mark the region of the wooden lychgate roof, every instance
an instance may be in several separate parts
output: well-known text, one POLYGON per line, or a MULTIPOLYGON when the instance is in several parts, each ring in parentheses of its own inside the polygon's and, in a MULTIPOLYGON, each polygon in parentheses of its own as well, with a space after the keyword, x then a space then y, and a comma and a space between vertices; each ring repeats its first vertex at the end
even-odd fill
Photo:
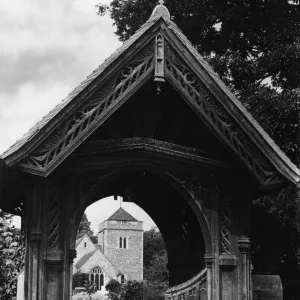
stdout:
POLYGON ((253 175, 263 187, 271 187, 283 182, 299 183, 300 179, 299 170, 279 148, 270 137, 255 120, 188 40, 172 20, 169 12, 163 4, 159 4, 154 10, 149 20, 128 40, 58 105, 26 134, 2 154, 1 158, 7 167, 15 167, 21 171, 46 177, 112 115, 139 89, 150 79, 154 80, 159 87, 166 81, 172 85, 197 115, 220 141, 253 175))

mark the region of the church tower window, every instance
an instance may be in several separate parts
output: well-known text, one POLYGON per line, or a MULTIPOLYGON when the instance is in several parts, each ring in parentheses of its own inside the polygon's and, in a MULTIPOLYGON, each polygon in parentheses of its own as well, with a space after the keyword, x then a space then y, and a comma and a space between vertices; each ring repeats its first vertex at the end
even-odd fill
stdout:
POLYGON ((123 242, 123 248, 126 248, 127 247, 126 242, 126 237, 124 237, 123 242))
POLYGON ((119 248, 122 248, 122 237, 120 237, 119 244, 119 248))

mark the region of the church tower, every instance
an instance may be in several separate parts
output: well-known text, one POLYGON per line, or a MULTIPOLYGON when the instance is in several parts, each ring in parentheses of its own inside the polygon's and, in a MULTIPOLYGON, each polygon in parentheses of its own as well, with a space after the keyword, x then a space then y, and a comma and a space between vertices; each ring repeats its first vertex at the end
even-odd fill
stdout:
POLYGON ((113 265, 121 272, 120 277, 121 281, 125 277, 126 280, 135 280, 139 281, 143 280, 143 222, 137 220, 121 207, 113 214, 113 215, 99 225, 98 242, 104 254, 113 265))

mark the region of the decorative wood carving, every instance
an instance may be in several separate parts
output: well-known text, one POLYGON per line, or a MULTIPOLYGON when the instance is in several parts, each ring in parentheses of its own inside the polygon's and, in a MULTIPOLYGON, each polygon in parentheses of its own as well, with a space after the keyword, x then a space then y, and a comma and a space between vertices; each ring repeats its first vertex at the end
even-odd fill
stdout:
POLYGON ((59 231, 58 233, 59 225, 59 212, 58 187, 59 183, 57 178, 55 179, 54 179, 50 189, 49 190, 51 194, 50 195, 50 210, 49 214, 48 235, 48 244, 47 242, 48 249, 57 249, 58 247, 59 231))
POLYGON ((222 199, 221 204, 221 217, 220 215, 221 221, 221 239, 222 253, 229 254, 231 253, 231 235, 229 227, 230 225, 230 220, 229 215, 230 217, 230 211, 226 199, 222 199))
POLYGON ((156 37, 155 59, 155 75, 154 82, 156 83, 157 87, 157 93, 159 94, 161 90, 161 85, 165 82, 164 69, 164 38, 162 34, 158 34, 156 37))
POLYGON ((201 279, 199 283, 199 290, 205 289, 206 291, 207 287, 207 276, 206 276, 202 278, 201 279))
POLYGON ((143 49, 130 61, 120 70, 119 74, 108 81, 105 85, 100 87, 98 91, 77 110, 67 121, 51 135, 31 154, 25 159, 21 161, 19 165, 23 168, 39 170, 45 171, 53 162, 63 156, 65 152, 80 140, 84 134, 88 133, 91 127, 94 127, 105 114, 120 101, 127 91, 143 79, 153 68, 153 42, 143 49))
POLYGON ((192 103, 196 109, 204 118, 216 132, 223 141, 224 139, 230 147, 250 169, 260 181, 264 185, 271 185, 276 183, 283 182, 283 179, 274 167, 264 156, 258 148, 244 132, 236 122, 219 102, 186 64, 176 53, 166 41, 165 46, 166 75, 178 90, 186 96, 192 103))
POLYGON ((203 211, 204 207, 203 206, 203 201, 206 196, 207 198, 208 189, 204 187, 200 180, 197 176, 190 176, 190 177, 177 174, 168 172, 165 173, 172 178, 177 182, 188 192, 191 197, 199 206, 202 211, 203 211))

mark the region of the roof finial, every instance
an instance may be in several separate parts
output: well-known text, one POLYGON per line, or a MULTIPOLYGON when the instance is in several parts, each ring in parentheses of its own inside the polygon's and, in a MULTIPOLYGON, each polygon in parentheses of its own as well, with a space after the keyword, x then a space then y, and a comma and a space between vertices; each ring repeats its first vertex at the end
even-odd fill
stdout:
POLYGON ((170 19, 170 14, 167 8, 164 4, 164 0, 159 0, 158 3, 159 3, 154 9, 150 18, 151 19, 155 18, 164 17, 170 19))

